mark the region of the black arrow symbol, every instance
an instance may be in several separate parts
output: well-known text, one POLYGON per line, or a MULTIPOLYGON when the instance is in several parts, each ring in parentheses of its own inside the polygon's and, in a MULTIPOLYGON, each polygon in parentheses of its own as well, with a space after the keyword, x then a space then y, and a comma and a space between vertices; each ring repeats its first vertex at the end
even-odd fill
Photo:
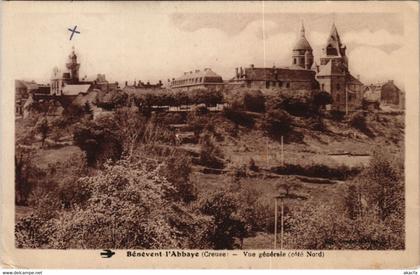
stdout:
POLYGON ((103 258, 109 258, 111 257, 116 253, 108 249, 105 249, 107 250, 103 250, 105 251, 100 253, 100 254, 102 257, 103 258))

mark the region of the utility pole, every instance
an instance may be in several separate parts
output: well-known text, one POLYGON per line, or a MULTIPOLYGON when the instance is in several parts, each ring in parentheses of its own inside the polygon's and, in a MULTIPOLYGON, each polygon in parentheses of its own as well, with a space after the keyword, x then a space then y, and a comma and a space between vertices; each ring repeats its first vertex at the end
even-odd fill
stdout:
POLYGON ((277 210, 278 212, 277 199, 279 198, 275 197, 275 207, 274 211, 275 215, 274 228, 274 249, 276 249, 277 241, 277 216, 278 218, 277 210))
POLYGON ((284 229, 284 195, 279 195, 275 196, 275 201, 274 212, 275 216, 274 223, 274 249, 276 249, 277 245, 277 238, 278 220, 278 199, 280 199, 281 211, 281 220, 280 239, 280 249, 283 249, 284 229))
POLYGON ((348 114, 348 92, 346 88, 345 90, 345 110, 347 116, 348 114))
POLYGON ((281 165, 284 166, 284 147, 283 138, 283 134, 281 137, 281 165))
POLYGON ((282 197, 281 199, 281 240, 280 249, 283 249, 283 244, 284 228, 284 202, 282 197))

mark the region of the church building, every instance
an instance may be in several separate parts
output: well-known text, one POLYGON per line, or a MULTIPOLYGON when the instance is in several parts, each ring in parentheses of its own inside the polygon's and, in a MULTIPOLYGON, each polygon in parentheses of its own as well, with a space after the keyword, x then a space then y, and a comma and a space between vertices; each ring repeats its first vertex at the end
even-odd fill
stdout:
POLYGON ((272 68, 262 67, 255 67, 253 64, 246 68, 236 68, 235 77, 230 80, 230 84, 237 84, 245 87, 263 89, 271 89, 276 88, 280 89, 301 90, 312 90, 317 88, 318 84, 315 78, 316 72, 311 69, 314 60, 312 48, 306 38, 304 26, 302 25, 297 41, 292 50, 292 56, 291 66, 278 68, 274 66, 272 68))
POLYGON ((81 93, 83 94, 88 92, 92 87, 92 82, 84 81, 79 81, 79 73, 80 63, 77 62, 77 57, 73 47, 73 50, 69 57, 68 63, 66 63, 67 72, 62 73, 58 68, 53 68, 53 73, 51 78, 50 89, 50 94, 57 96, 76 96, 81 93))
POLYGON ((362 86, 363 88, 363 83, 349 73, 348 59, 346 55, 346 46, 341 41, 335 23, 333 25, 325 46, 322 50, 322 55, 320 59, 320 65, 316 67, 317 73, 316 77, 320 85, 320 90, 329 93, 332 98, 332 110, 347 112, 354 110, 362 105, 363 95, 362 86))

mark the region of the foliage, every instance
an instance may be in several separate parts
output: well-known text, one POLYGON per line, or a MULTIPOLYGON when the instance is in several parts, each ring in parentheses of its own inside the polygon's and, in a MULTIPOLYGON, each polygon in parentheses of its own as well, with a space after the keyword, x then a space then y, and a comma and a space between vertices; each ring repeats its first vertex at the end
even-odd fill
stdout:
POLYGON ((315 108, 318 112, 320 108, 325 108, 325 106, 332 103, 332 98, 330 94, 326 92, 322 91, 320 92, 316 92, 313 97, 313 103, 315 107, 315 108))
POLYGON ((255 123, 255 122, 254 118, 244 111, 237 105, 232 105, 229 107, 224 109, 223 113, 225 117, 235 123, 235 125, 240 125, 248 128, 252 128, 255 123))
POLYGON ((196 192, 195 187, 190 180, 191 169, 191 158, 184 154, 176 154, 178 155, 173 155, 166 159, 163 169, 163 175, 173 184, 174 188, 174 192, 171 193, 171 198, 177 201, 182 201, 187 203, 196 200, 196 192))
POLYGON ((403 219, 404 213, 404 180, 403 171, 393 159, 393 157, 383 151, 376 149, 374 152, 368 168, 355 182, 359 182, 361 195, 366 199, 368 204, 378 208, 380 219, 385 220, 392 215, 396 215, 403 219))
POLYGON ((272 168, 272 172, 284 175, 299 175, 313 177, 323 177, 331 179, 344 180, 349 179, 359 174, 362 170, 362 168, 357 166, 355 167, 349 167, 344 165, 336 166, 329 166, 322 164, 301 165, 297 164, 292 164, 286 163, 285 165, 277 167, 272 168))
POLYGON ((285 111, 273 109, 267 112, 263 123, 263 128, 271 135, 275 136, 284 135, 288 133, 292 128, 291 123, 291 118, 285 111))
POLYGON ((372 131, 369 128, 366 118, 365 114, 362 112, 358 112, 354 114, 353 114, 351 118, 350 119, 350 125, 355 128, 359 130, 363 133, 370 137, 373 137, 374 135, 372 131))
POLYGON ((370 165, 364 172, 354 179, 354 183, 346 188, 346 195, 342 202, 338 201, 327 201, 320 205, 309 201, 293 210, 289 219, 290 229, 287 233, 286 240, 288 247, 295 249, 369 249, 375 250, 382 249, 404 249, 405 245, 404 230, 404 187, 403 172, 400 165, 389 155, 379 150, 375 150, 370 165))
POLYGON ((29 196, 31 192, 34 188, 37 183, 45 174, 43 171, 35 166, 32 161, 34 153, 31 149, 27 149, 23 147, 17 146, 15 154, 15 201, 17 205, 27 205, 29 196))
POLYGON ((208 237, 213 249, 234 249, 235 237, 243 237, 245 233, 245 224, 235 213, 239 208, 239 203, 237 199, 233 194, 222 191, 219 191, 202 198, 199 204, 199 209, 203 214, 211 216, 214 221, 214 230, 210 233, 208 237))
POLYGON ((210 134, 206 133, 200 139, 199 144, 201 145, 200 162, 204 165, 209 167, 214 168, 220 169, 224 167, 223 155, 219 147, 218 148, 213 140, 213 138, 210 134))
POLYGON ((245 110, 247 110, 253 112, 264 112, 265 110, 265 98, 261 91, 259 90, 253 90, 246 92, 243 97, 243 103, 245 110))
POLYGON ((189 247, 209 247, 205 237, 212 226, 212 221, 207 217, 170 198, 175 188, 161 174, 161 167, 143 162, 131 162, 127 160, 120 160, 113 164, 109 163, 104 164, 103 170, 92 176, 81 178, 79 182, 80 189, 74 191, 88 194, 88 199, 82 204, 76 202, 69 210, 61 209, 58 215, 49 219, 34 216, 18 221, 16 227, 16 236, 19 247, 72 248, 79 248, 96 249, 103 248, 126 249, 153 249, 189 247))
POLYGON ((37 134, 39 134, 41 137, 42 147, 43 147, 48 134, 50 131, 51 130, 48 124, 48 121, 46 117, 43 117, 39 119, 35 126, 35 130, 37 134))
POLYGON ((109 158, 114 160, 119 159, 123 151, 122 144, 118 131, 117 132, 118 127, 115 121, 110 117, 105 117, 97 121, 88 121, 77 124, 74 131, 73 136, 74 141, 77 146, 86 153, 88 166, 100 165, 109 158))

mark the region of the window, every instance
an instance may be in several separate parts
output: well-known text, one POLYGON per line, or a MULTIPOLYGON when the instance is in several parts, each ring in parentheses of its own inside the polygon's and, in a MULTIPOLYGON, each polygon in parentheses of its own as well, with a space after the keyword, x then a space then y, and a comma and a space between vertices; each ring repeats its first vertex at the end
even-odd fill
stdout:
POLYGON ((340 90, 340 85, 341 84, 337 83, 336 88, 338 90, 340 90))
POLYGON ((325 84, 323 82, 321 85, 321 90, 324 91, 325 91, 325 84))
POLYGON ((293 59, 293 64, 296 64, 296 58, 293 59))
POLYGON ((203 78, 201 76, 199 81, 200 81, 201 84, 203 78))
POLYGON ((288 81, 286 84, 287 89, 288 88, 290 88, 290 83, 288 81))

